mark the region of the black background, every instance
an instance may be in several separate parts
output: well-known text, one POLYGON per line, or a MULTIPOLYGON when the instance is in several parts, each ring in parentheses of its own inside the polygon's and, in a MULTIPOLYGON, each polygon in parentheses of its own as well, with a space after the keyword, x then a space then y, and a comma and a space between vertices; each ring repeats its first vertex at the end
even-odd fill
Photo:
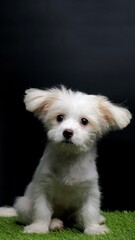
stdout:
POLYGON ((125 0, 104 1, 98 0, 40 0, 36 1, 32 0, 22 0, 14 1, 6 0, 1 2, 0 41, 1 41, 0 54, 0 205, 12 204, 16 195, 22 195, 27 183, 29 182, 42 154, 46 141, 46 135, 42 125, 31 113, 26 112, 23 102, 23 97, 25 89, 31 87, 45 88, 60 84, 92 94, 100 93, 109 97, 113 102, 122 103, 129 108, 133 115, 132 123, 124 130, 110 133, 102 139, 98 146, 98 155, 97 164, 100 177, 100 184, 103 195, 102 202, 102 209, 117 210, 135 210, 134 187, 134 159, 135 137, 134 117, 135 89, 135 1, 125 0))

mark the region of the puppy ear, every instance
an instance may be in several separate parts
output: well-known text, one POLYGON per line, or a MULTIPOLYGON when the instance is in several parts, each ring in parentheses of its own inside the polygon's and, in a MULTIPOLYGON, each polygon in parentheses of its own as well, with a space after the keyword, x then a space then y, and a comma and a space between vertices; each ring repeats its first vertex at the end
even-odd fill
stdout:
POLYGON ((39 114, 44 111, 44 112, 47 111, 54 100, 55 98, 56 100, 56 91, 55 89, 47 90, 43 90, 31 88, 31 89, 26 90, 25 93, 24 102, 28 111, 33 112, 39 114))
POLYGON ((131 113, 125 108, 118 106, 110 102, 107 98, 103 96, 99 96, 99 107, 100 111, 103 115, 104 121, 104 125, 105 123, 107 128, 110 127, 114 129, 122 129, 126 127, 129 124, 132 117, 131 113))

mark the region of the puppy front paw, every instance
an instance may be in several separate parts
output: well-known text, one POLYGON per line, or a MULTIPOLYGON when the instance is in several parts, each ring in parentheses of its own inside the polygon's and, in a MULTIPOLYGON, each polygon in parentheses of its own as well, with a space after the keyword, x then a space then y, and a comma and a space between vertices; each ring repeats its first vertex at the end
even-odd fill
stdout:
POLYGON ((47 227, 45 223, 33 223, 29 225, 28 225, 25 227, 23 232, 26 233, 38 233, 36 234, 44 233, 48 233, 49 232, 48 225, 47 227))
POLYGON ((84 232, 85 234, 94 235, 104 234, 108 232, 109 232, 109 230, 106 225, 92 224, 91 225, 85 228, 84 232))
POLYGON ((49 229, 52 231, 59 231, 63 229, 63 223, 60 219, 54 218, 53 220, 52 218, 49 229))
POLYGON ((104 216, 102 215, 100 215, 99 220, 99 224, 104 224, 106 220, 104 216))

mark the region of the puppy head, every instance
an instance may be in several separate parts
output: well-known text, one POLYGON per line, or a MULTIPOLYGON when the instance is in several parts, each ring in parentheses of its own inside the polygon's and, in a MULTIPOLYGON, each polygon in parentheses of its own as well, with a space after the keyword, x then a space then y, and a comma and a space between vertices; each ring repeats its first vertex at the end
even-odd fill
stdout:
POLYGON ((102 96, 94 95, 90 95, 80 92, 74 92, 70 89, 68 90, 63 86, 60 88, 54 88, 47 90, 32 89, 26 90, 26 94, 24 100, 26 107, 27 111, 33 112, 41 119, 45 126, 46 126, 49 140, 57 144, 70 148, 74 147, 82 151, 87 151, 94 144, 96 140, 109 130, 122 129, 127 126, 130 122, 131 116, 130 112, 125 108, 117 106, 111 103, 106 97, 102 96))

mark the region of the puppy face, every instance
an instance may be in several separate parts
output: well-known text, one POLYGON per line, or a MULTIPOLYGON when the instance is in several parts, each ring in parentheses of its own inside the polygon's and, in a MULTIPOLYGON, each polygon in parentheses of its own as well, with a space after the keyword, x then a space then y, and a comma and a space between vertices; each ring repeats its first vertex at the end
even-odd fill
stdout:
POLYGON ((78 92, 74 92, 63 87, 60 89, 56 88, 45 91, 44 90, 32 89, 27 90, 24 101, 26 105, 26 109, 30 111, 35 113, 42 121, 47 128, 48 139, 54 143, 63 145, 71 148, 75 147, 84 151, 88 150, 99 137, 104 133, 111 129, 121 129, 125 127, 129 124, 131 118, 131 114, 127 109, 117 106, 113 104, 106 98, 102 96, 90 95, 84 93, 78 92))
POLYGON ((94 141, 96 130, 94 127, 94 121, 95 103, 91 103, 91 108, 88 107, 89 96, 85 95, 79 93, 75 94, 71 91, 70 94, 61 94, 61 96, 59 96, 58 100, 54 101, 52 105, 50 107, 45 117, 45 122, 47 123, 48 127, 48 138, 52 141, 59 143, 74 145, 82 149, 83 148, 87 148, 87 145, 94 141))

